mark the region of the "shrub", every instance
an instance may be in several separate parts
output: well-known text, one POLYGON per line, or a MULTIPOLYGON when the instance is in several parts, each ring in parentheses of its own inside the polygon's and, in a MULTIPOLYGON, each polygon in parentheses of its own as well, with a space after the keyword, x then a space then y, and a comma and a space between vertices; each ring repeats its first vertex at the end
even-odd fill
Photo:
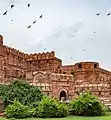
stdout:
POLYGON ((71 104, 73 112, 73 115, 86 116, 97 116, 104 115, 105 114, 105 110, 103 104, 93 95, 89 92, 86 92, 80 95, 79 96, 76 100, 72 101, 71 104))
POLYGON ((14 101, 15 98, 20 102, 25 105, 29 105, 27 106, 31 105, 31 103, 38 101, 40 101, 43 96, 43 95, 39 88, 35 86, 31 85, 26 81, 23 80, 19 81, 21 80, 17 80, 8 85, 0 85, 0 95, 3 100, 5 107, 10 104, 11 104, 11 101, 14 101))
POLYGON ((19 101, 15 100, 14 100, 12 105, 8 105, 5 110, 5 114, 7 118, 25 118, 31 116, 31 111, 28 106, 22 105, 19 101))
POLYGON ((58 102, 52 98, 48 97, 45 96, 40 102, 38 106, 36 107, 34 112, 34 116, 44 118, 48 117, 49 118, 63 117, 68 116, 68 107, 64 104, 58 102))
POLYGON ((65 117, 69 115, 69 110, 66 104, 64 103, 58 103, 58 109, 57 113, 58 113, 57 117, 65 117))

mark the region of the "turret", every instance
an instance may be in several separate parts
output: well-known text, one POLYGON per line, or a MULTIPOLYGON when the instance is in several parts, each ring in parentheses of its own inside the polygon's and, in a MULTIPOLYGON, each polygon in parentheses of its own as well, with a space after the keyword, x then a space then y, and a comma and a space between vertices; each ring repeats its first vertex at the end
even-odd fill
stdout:
POLYGON ((75 70, 81 70, 94 69, 98 69, 99 67, 99 63, 97 62, 78 62, 80 63, 76 63, 74 67, 75 67, 75 70))

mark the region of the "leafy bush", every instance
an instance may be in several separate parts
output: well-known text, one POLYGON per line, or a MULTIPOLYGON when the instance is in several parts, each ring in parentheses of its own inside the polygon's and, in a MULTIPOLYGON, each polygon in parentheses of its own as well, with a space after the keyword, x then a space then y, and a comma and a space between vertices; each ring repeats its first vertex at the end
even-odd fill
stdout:
POLYGON ((23 81, 17 80, 8 85, 0 85, 0 95, 3 100, 5 107, 10 104, 12 103, 12 100, 13 102, 15 98, 20 102, 25 105, 29 105, 27 106, 31 105, 31 103, 38 101, 40 101, 43 96, 43 95, 39 88, 35 86, 31 85, 27 82, 23 80, 21 80, 23 81))
POLYGON ((22 105, 19 101, 15 100, 14 100, 12 105, 8 105, 5 110, 5 113, 6 117, 11 118, 25 118, 31 116, 31 112, 28 106, 22 105))
POLYGON ((73 112, 73 115, 86 116, 98 116, 106 114, 105 113, 105 109, 102 103, 93 95, 89 92, 86 92, 80 95, 79 96, 76 100, 72 101, 71 104, 73 112))
POLYGON ((57 113, 58 113, 57 117, 65 117, 69 115, 69 110, 66 104, 62 103, 58 103, 58 109, 57 113))
POLYGON ((42 97, 44 98, 40 101, 39 105, 35 108, 34 116, 44 118, 49 117, 50 118, 63 117, 68 116, 68 107, 64 104, 58 102, 52 98, 48 97, 42 97))

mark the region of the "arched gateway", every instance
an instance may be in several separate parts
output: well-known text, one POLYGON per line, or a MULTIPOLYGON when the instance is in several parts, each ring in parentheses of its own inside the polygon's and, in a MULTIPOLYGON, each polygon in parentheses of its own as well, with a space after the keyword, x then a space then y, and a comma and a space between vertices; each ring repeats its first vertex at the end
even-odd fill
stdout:
POLYGON ((65 102, 68 98, 67 91, 65 90, 61 90, 59 94, 59 100, 64 100, 65 102))

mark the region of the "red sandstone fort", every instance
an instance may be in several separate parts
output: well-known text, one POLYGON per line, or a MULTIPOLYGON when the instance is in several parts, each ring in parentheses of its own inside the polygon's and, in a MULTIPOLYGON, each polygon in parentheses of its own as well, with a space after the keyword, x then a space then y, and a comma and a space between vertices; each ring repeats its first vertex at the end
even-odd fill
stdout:
POLYGON ((91 92, 100 97, 100 96, 107 97, 107 98, 111 96, 111 72, 100 68, 99 63, 95 62, 83 62, 77 63, 73 65, 69 65, 63 66, 62 64, 62 60, 56 57, 54 51, 45 53, 26 54, 21 52, 20 51, 13 48, 8 47, 3 44, 3 36, 0 35, 0 80, 1 84, 7 84, 11 82, 12 80, 17 79, 25 79, 32 84, 41 88, 43 92, 53 97, 60 99, 61 97, 65 97, 67 99, 71 99, 75 97, 78 93, 78 92, 82 91, 86 89, 90 90, 91 92))

